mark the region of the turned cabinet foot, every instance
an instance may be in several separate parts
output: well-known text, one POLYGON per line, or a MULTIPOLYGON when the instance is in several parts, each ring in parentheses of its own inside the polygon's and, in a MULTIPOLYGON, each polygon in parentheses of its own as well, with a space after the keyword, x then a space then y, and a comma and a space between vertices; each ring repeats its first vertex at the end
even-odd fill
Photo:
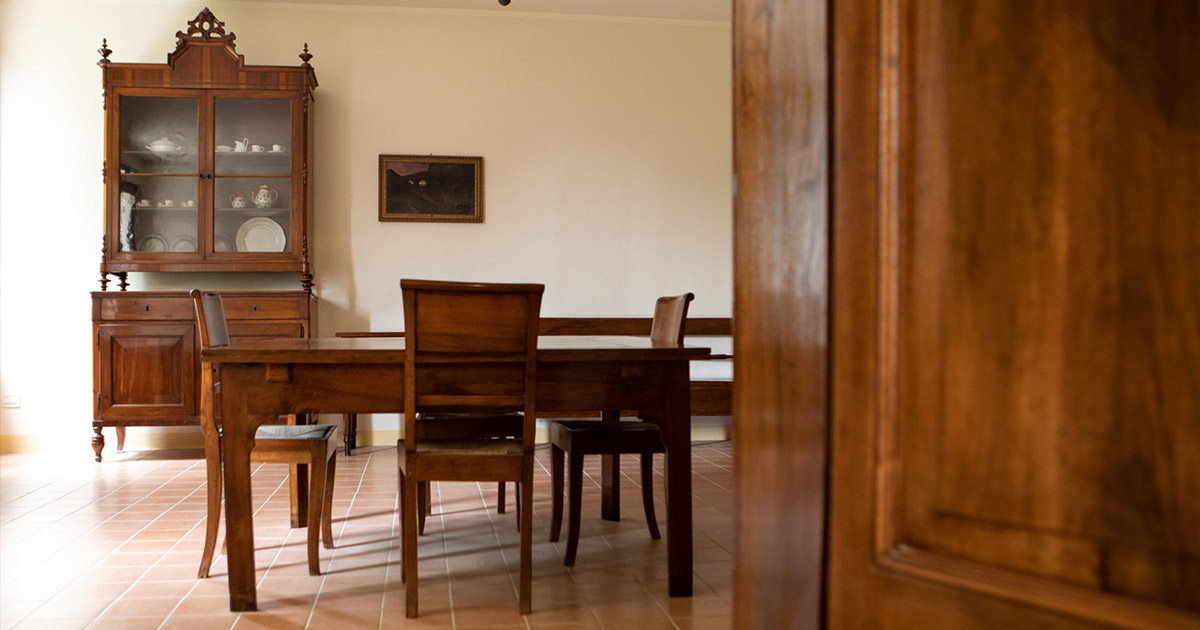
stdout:
POLYGON ((94 434, 92 437, 92 445, 95 455, 95 462, 102 462, 102 456, 101 454, 105 444, 105 442, 101 426, 94 426, 94 434))

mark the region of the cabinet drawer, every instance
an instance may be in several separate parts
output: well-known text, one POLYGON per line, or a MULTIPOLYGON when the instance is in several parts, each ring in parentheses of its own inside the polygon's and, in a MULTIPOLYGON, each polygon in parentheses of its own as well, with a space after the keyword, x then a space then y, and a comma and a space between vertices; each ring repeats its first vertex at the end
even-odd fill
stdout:
POLYGON ((150 297, 121 296, 99 298, 99 317, 101 321, 116 320, 194 320, 195 312, 191 298, 186 296, 174 297, 164 297, 158 296, 150 297))
POLYGON ((227 323, 231 339, 235 340, 251 338, 272 337, 303 338, 304 334, 303 324, 298 321, 260 322, 239 322, 231 321, 227 323))
POLYGON ((292 319, 306 319, 307 298, 303 295, 289 296, 240 296, 231 295, 223 297, 223 303, 227 320, 269 320, 292 319))

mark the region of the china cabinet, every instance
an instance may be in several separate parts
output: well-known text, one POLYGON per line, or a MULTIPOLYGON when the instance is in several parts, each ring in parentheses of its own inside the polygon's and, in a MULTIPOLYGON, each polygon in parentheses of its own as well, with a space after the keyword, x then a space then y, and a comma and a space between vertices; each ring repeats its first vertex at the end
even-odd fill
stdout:
POLYGON ((184 292, 128 292, 129 272, 295 272, 299 276, 300 291, 230 293, 226 305, 246 304, 249 311, 230 315, 231 333, 243 336, 307 336, 311 325, 313 279, 309 263, 308 228, 312 91, 318 86, 306 44, 296 66, 249 66, 235 48, 235 35, 206 8, 176 34, 176 47, 163 64, 112 62, 107 40, 100 47, 105 119, 104 188, 104 230, 99 291, 93 293, 94 389, 93 447, 99 462, 104 444, 103 427, 116 427, 120 447, 126 426, 196 424, 196 393, 199 367, 191 303, 184 292), (118 286, 108 290, 113 276, 118 286))

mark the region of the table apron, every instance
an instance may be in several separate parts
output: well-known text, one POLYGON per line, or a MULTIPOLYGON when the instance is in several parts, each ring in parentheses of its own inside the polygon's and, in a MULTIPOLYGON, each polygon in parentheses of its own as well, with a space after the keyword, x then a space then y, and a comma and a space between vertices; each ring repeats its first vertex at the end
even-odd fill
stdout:
MULTIPOLYGON (((246 413, 261 415, 296 413, 397 413, 403 410, 403 364, 254 364, 226 363, 219 366, 221 381, 242 389, 246 394, 246 413)), ((687 361, 658 362, 650 369, 641 361, 599 361, 595 362, 548 362, 538 364, 537 410, 544 412, 590 412, 606 409, 634 409, 651 413, 662 410, 665 400, 663 393, 672 384, 688 378, 687 361)))

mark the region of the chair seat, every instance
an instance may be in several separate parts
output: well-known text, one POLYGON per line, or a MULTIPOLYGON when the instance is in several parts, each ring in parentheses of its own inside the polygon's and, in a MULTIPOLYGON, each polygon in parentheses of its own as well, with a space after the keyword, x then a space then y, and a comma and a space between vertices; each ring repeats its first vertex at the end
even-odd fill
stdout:
POLYGON ((665 451, 661 431, 657 424, 641 421, 628 421, 610 422, 591 420, 565 420, 550 422, 550 442, 564 450, 592 454, 645 453, 660 453, 665 451))
POLYGON ((630 432, 639 431, 662 432, 656 423, 641 421, 630 421, 608 422, 593 420, 557 420, 552 423, 561 426, 564 430, 572 432, 630 432))
POLYGON ((333 438, 337 427, 333 425, 264 425, 258 427, 258 431, 254 432, 254 439, 312 439, 323 440, 333 438))
POLYGON ((520 456, 522 452, 522 442, 517 439, 440 439, 438 440, 427 440, 416 443, 416 452, 421 453, 454 455, 452 454, 475 455, 507 455, 520 456))
POLYGON ((333 425, 261 425, 255 433, 255 439, 323 440, 330 439, 337 427, 333 425))
POLYGON ((505 438, 521 436, 523 429, 524 416, 520 413, 461 413, 439 412, 437 413, 418 413, 416 417, 416 431, 419 440, 437 440, 457 437, 466 435, 478 438, 505 438))

